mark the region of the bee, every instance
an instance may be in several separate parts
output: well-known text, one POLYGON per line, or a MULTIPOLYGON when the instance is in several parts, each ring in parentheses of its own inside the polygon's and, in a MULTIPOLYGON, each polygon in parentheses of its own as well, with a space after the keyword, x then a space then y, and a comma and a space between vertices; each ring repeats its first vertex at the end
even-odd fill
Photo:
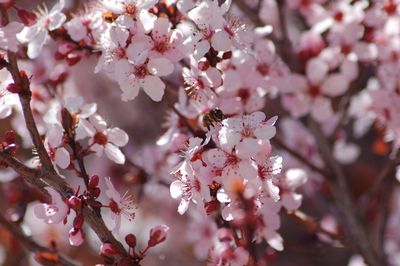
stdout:
POLYGON ((218 108, 218 107, 204 114, 203 119, 203 126, 210 130, 210 128, 215 126, 214 124, 220 123, 225 117, 222 111, 218 108))
POLYGON ((110 23, 114 22, 118 17, 118 15, 108 11, 109 12, 106 12, 102 13, 102 17, 105 22, 110 23))

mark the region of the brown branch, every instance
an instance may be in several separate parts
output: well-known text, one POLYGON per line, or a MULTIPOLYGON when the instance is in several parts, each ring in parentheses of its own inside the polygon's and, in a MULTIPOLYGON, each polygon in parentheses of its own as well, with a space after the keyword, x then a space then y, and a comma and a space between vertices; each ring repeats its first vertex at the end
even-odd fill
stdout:
POLYGON ((42 192, 45 194, 48 194, 46 190, 44 189, 47 185, 47 184, 43 182, 43 180, 39 178, 40 173, 39 170, 30 168, 26 166, 21 162, 7 153, 5 152, 1 152, 0 150, 0 161, 5 163, 21 176, 25 177, 25 180, 37 188, 42 192))
MULTIPOLYGON (((51 160, 43 143, 37 128, 30 105, 31 98, 32 94, 30 88, 30 84, 28 77, 22 75, 18 67, 16 54, 14 52, 8 51, 7 55, 8 59, 8 63, 7 68, 11 74, 15 84, 19 85, 22 93, 19 93, 19 97, 27 127, 34 145, 36 148, 40 159, 42 163, 46 167, 52 166, 51 160)), ((8 24, 9 22, 8 12, 4 6, 0 6, 2 16, 4 24, 8 24)))
MULTIPOLYGON (((16 54, 8 50, 8 58, 9 64, 7 67, 13 78, 15 83, 20 85, 21 88, 20 99, 24 115, 27 128, 29 130, 32 141, 37 150, 43 166, 39 170, 39 176, 48 184, 59 192, 64 198, 70 198, 72 190, 62 177, 60 177, 56 171, 39 134, 30 105, 31 95, 29 80, 26 76, 21 75, 18 67, 16 54)), ((85 220, 94 231, 102 242, 111 244, 120 252, 114 257, 118 260, 129 257, 129 255, 123 246, 112 234, 105 225, 103 220, 91 209, 86 205, 83 210, 85 220)), ((30 171, 29 170, 14 162, 9 166, 17 168, 13 170, 19 171, 26 180, 33 180, 38 179, 38 173, 30 171)), ((9 23, 7 11, 3 6, 0 6, 2 16, 5 18, 5 23, 9 23)), ((5 157, 10 162, 9 158, 5 157)), ((41 184, 35 184, 38 186, 41 184)))
POLYGON ((42 246, 35 242, 34 240, 27 236, 23 234, 23 232, 10 222, 1 214, 0 215, 0 225, 8 231, 12 236, 14 238, 24 247, 29 251, 35 253, 43 253, 41 252, 49 253, 53 254, 57 256, 58 260, 57 262, 61 265, 68 266, 74 266, 79 265, 75 263, 77 262, 72 262, 68 257, 68 259, 65 257, 61 255, 55 250, 42 246))
POLYGON ((315 138, 322 157, 326 163, 326 165, 332 173, 332 177, 330 180, 332 190, 335 196, 335 199, 339 208, 343 215, 343 218, 348 226, 348 233, 359 251, 368 265, 372 266, 382 266, 386 263, 382 260, 373 246, 366 230, 360 221, 350 193, 345 175, 341 167, 336 161, 332 154, 331 147, 316 122, 311 119, 309 119, 310 128, 315 138))

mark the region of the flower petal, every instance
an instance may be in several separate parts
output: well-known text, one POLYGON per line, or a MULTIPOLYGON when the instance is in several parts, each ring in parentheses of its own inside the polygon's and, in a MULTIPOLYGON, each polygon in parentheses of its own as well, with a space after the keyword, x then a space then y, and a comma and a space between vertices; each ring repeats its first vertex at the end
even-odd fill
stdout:
POLYGON ((108 158, 118 164, 124 164, 125 162, 125 157, 124 155, 118 147, 110 143, 107 143, 104 149, 104 151, 108 158))
POLYGON ((159 77, 153 76, 148 76, 144 79, 143 88, 144 90, 149 97, 154 101, 159 102, 163 98, 165 87, 165 85, 159 77))

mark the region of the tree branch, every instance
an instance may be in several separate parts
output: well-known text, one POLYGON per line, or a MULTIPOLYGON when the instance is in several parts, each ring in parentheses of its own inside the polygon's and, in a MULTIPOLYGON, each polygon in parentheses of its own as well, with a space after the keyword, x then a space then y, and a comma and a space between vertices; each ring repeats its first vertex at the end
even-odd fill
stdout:
POLYGON ((343 214, 343 218, 348 226, 348 233, 353 240, 353 242, 369 266, 380 266, 385 265, 384 261, 379 256, 377 252, 374 248, 363 225, 361 224, 348 187, 346 178, 341 167, 336 161, 332 154, 331 148, 327 140, 316 123, 310 117, 309 122, 310 128, 314 135, 322 157, 326 163, 327 166, 333 174, 330 180, 332 189, 339 209, 343 214))
POLYGON ((4 228, 23 246, 29 251, 35 253, 43 252, 48 253, 54 254, 58 258, 57 262, 61 265, 68 266, 74 266, 79 265, 74 262, 61 255, 55 250, 45 247, 42 246, 37 243, 29 237, 25 235, 2 215, 1 213, 0 216, 0 225, 4 228))

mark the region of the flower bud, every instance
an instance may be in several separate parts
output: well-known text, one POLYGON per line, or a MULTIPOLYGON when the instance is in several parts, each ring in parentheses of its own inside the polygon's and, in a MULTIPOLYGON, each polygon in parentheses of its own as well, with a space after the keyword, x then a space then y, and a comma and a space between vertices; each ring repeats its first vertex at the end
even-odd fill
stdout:
POLYGON ((118 250, 110 243, 104 243, 101 245, 100 252, 101 250, 101 255, 105 256, 109 257, 107 256, 112 256, 118 254, 118 250))
POLYGON ((19 84, 14 83, 10 83, 7 87, 7 91, 11 92, 12 93, 19 93, 21 92, 21 88, 19 84))
POLYGON ((99 197, 99 196, 101 192, 101 191, 100 189, 96 187, 97 188, 90 189, 90 194, 95 198, 99 197))
POLYGON ((79 209, 81 205, 81 200, 80 198, 75 196, 71 196, 68 201, 69 206, 74 209, 79 209))
POLYGON ((27 26, 31 26, 36 23, 37 18, 36 14, 27 10, 23 9, 18 9, 17 13, 23 24, 27 26))
POLYGON ((169 229, 169 227, 165 225, 160 225, 155 227, 150 230, 150 238, 148 241, 148 245, 149 247, 153 247, 162 242, 165 241, 167 232, 169 229))
POLYGON ((137 239, 136 241, 136 236, 133 234, 128 234, 125 238, 125 240, 129 247, 134 249, 136 247, 137 239))
POLYGON ((72 246, 80 246, 84 241, 84 237, 82 229, 72 228, 69 232, 69 241, 72 246))
POLYGON ((89 183, 88 185, 90 189, 92 189, 97 188, 97 187, 99 183, 99 177, 98 175, 94 175, 89 178, 89 183))

